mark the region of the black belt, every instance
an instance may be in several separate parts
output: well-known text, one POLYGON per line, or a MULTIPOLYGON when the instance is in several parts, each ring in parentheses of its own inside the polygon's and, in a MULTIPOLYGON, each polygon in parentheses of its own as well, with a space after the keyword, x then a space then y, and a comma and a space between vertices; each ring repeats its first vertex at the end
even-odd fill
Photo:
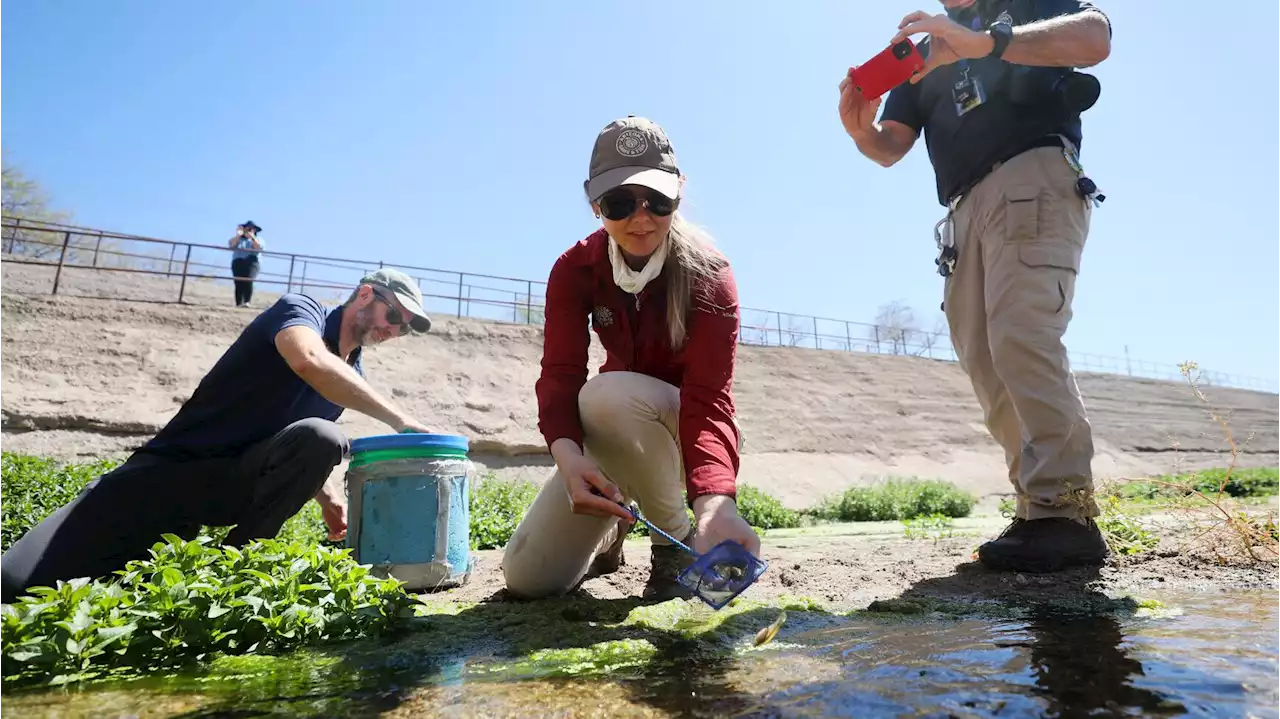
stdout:
POLYGON ((1056 135, 1049 135, 1040 137, 1024 146, 999 158, 970 181, 962 185, 961 189, 950 195, 946 204, 950 205, 956 198, 966 194, 971 190, 988 175, 1004 163, 1019 155, 1031 150, 1046 147, 1066 148, 1062 138, 1056 135))

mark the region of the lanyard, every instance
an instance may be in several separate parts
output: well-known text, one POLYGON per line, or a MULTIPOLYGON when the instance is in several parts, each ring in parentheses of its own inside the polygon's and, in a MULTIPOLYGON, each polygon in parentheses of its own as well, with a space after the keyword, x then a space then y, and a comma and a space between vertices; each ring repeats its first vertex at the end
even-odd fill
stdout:
MULTIPOLYGON (((969 63, 967 59, 960 59, 957 64, 966 79, 968 78, 969 70, 969 63)), ((972 30, 976 32, 980 30, 982 21, 979 15, 975 14, 970 24, 972 30)))

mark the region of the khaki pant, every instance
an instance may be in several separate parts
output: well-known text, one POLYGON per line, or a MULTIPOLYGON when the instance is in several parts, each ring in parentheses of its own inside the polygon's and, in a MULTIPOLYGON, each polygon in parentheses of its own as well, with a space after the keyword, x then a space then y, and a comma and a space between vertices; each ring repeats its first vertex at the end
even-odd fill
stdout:
MULTIPOLYGON (((628 372, 607 372, 590 379, 579 393, 579 411, 585 432, 584 451, 629 500, 634 499, 647 519, 676 538, 685 538, 691 530, 685 503, 683 462, 678 442, 679 390, 675 386, 646 375, 628 372)), ((543 486, 505 548, 502 564, 507 590, 513 595, 532 598, 564 594, 578 585, 596 555, 608 548, 618 535, 620 520, 572 513, 564 478, 558 468, 543 486)), ((661 544, 667 541, 655 535, 652 541, 661 544)))
POLYGON ((1026 519, 1097 516, 1091 472, 1093 444, 1085 409, 1062 340, 1072 316, 1072 301, 1091 216, 1091 206, 1074 191, 1077 177, 1059 148, 1047 147, 1024 152, 995 169, 964 197, 951 215, 958 262, 946 282, 944 307, 958 361, 970 378, 990 432, 1005 452, 1010 479, 1017 493, 1017 516, 1026 519))

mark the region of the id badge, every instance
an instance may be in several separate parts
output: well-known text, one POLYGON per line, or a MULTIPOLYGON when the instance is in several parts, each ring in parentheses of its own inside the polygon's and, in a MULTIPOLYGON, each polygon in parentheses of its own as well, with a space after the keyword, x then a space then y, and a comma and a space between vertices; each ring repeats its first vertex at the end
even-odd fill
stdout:
POLYGON ((953 98, 958 116, 962 116, 985 102, 985 93, 980 78, 970 77, 966 74, 964 78, 953 84, 953 98))

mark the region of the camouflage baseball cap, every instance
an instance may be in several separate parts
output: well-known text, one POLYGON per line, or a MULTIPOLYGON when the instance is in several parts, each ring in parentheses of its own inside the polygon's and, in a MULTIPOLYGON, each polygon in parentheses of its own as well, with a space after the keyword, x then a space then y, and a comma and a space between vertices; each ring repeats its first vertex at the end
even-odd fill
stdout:
POLYGON ((664 130, 657 124, 646 118, 629 115, 610 123, 598 134, 591 156, 588 179, 585 184, 588 199, 593 202, 608 191, 621 185, 632 184, 648 187, 672 199, 678 199, 680 191, 680 174, 674 150, 664 130))
POLYGON ((388 268, 382 268, 363 277, 360 283, 384 288, 390 290, 407 312, 411 315, 410 324, 411 329, 420 333, 429 331, 432 322, 422 307, 422 294, 416 282, 402 272, 388 268))

